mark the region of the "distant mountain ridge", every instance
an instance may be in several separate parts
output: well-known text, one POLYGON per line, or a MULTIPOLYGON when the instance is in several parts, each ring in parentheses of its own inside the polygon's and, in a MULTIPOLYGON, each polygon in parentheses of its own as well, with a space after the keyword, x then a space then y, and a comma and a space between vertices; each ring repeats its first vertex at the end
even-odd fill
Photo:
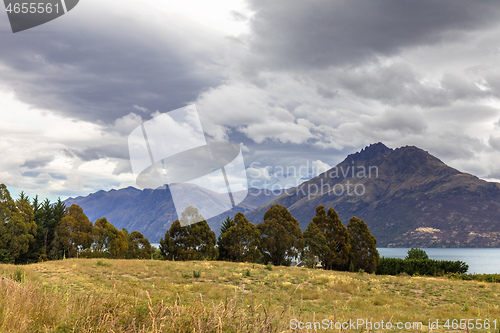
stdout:
MULTIPOLYGON (((109 222, 119 229, 125 228, 130 231, 138 230, 153 243, 158 243, 177 216, 171 194, 168 189, 146 189, 142 190, 132 187, 116 190, 105 191, 101 190, 84 197, 69 198, 64 201, 67 206, 74 204, 81 206, 88 217, 93 222, 102 217, 106 217, 109 222)), ((238 212, 246 213, 252 210, 275 197, 281 193, 254 189, 249 189, 249 194, 239 205, 224 213, 207 220, 212 230, 218 233, 222 222, 228 215, 232 217, 238 212)), ((221 195, 191 184, 184 184, 189 190, 190 195, 199 202, 202 200, 211 204, 214 210, 223 206, 221 195)))
MULTIPOLYGON (((218 233, 222 220, 228 216, 233 216, 240 211, 254 224, 262 222, 265 211, 273 204, 279 204, 288 208, 304 230, 315 214, 315 209, 319 204, 336 209, 345 225, 352 216, 363 218, 378 241, 378 247, 500 247, 500 184, 482 180, 477 177, 452 168, 422 149, 412 146, 391 149, 380 142, 369 146, 349 156, 335 167, 285 193, 278 191, 274 192, 252 189, 244 201, 232 210, 208 220, 211 229, 218 233)), ((74 203, 80 205, 92 221, 104 216, 119 229, 138 230, 153 242, 158 242, 176 218, 175 210, 170 192, 166 190, 141 190, 129 187, 121 190, 99 191, 84 197, 70 198, 64 201, 68 205, 74 203)), ((218 194, 196 187, 191 195, 195 198, 209 198, 216 209, 218 203, 218 194)))
POLYGON ((345 225, 351 216, 363 218, 378 241, 377 245, 383 247, 500 247, 500 184, 485 181, 452 168, 422 149, 412 146, 391 149, 381 143, 377 143, 349 156, 335 167, 259 207, 245 216, 254 223, 260 223, 265 212, 272 204, 280 204, 288 208, 304 230, 315 214, 315 208, 321 204, 327 207, 331 206, 338 212, 345 225))

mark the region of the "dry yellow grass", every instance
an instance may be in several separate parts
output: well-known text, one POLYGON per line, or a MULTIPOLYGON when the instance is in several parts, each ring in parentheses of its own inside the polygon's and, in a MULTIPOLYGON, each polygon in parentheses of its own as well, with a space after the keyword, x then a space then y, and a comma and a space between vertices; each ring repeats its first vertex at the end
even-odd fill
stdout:
MULTIPOLYGON (((423 331, 428 332, 427 323, 439 319, 441 324, 447 319, 482 319, 497 320, 497 329, 488 332, 499 332, 500 306, 500 284, 426 277, 400 277, 316 270, 288 267, 273 267, 272 271, 259 264, 216 262, 180 262, 137 260, 73 259, 20 266, 0 265, 2 276, 9 277, 21 269, 24 273, 23 282, 17 283, 9 279, 0 281, 0 332, 274 332, 291 331, 290 321, 296 319, 302 322, 320 321, 324 319, 340 322, 362 319, 374 322, 423 322, 423 331)), ((334 330, 330 331, 363 332, 367 329, 334 330)), ((442 327, 435 332, 453 332, 442 327)))

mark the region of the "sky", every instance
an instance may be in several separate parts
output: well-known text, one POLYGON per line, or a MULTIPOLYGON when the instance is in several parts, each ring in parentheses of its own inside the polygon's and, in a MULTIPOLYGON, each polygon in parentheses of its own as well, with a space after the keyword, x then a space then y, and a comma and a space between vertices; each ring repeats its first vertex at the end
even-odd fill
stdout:
POLYGON ((146 2, 123 0, 84 0, 65 15, 46 24, 13 34, 4 7, 0 11, 0 183, 5 183, 14 194, 21 190, 53 200, 136 185, 128 150, 128 136, 140 124, 163 113, 190 105, 196 105, 208 141, 224 140, 240 145, 251 187, 295 186, 342 161, 347 156, 372 143, 382 142, 391 148, 412 145, 428 151, 452 167, 490 181, 500 181, 500 8, 496 1, 482 1, 316 0, 310 1, 286 0, 228 0, 200 1, 150 0, 146 2))

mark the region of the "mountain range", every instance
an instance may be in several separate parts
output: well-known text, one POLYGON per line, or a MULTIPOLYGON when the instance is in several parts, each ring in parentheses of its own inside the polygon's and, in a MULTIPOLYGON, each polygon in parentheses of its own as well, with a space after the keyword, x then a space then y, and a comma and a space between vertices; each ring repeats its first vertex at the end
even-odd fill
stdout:
MULTIPOLYGON (((66 205, 76 204, 82 207, 85 213, 92 222, 102 217, 106 217, 109 222, 119 229, 125 228, 130 231, 139 231, 153 243, 158 243, 174 221, 178 218, 169 188, 167 187, 162 189, 146 189, 142 190, 132 187, 122 189, 106 191, 101 190, 84 197, 69 198, 64 201, 66 205)), ((247 197, 239 204, 228 211, 207 220, 211 229, 218 233, 223 220, 228 216, 234 217, 237 212, 246 213, 278 196, 281 192, 264 191, 257 189, 249 189, 247 197)), ((189 184, 182 184, 184 189, 175 193, 189 193, 196 202, 203 202, 211 206, 213 211, 224 211, 225 203, 223 199, 227 197, 195 185, 189 184)))
POLYGON ((361 151, 350 155, 342 162, 328 171, 306 182, 250 212, 246 216, 252 222, 260 222, 266 210, 273 204, 279 204, 287 207, 304 230, 315 214, 315 209, 319 204, 336 209, 345 225, 352 215, 364 219, 373 234, 378 239, 377 246, 384 247, 500 247, 500 184, 486 181, 448 166, 438 159, 422 149, 412 146, 390 149, 380 142, 365 148, 361 151))
MULTIPOLYGON (((424 150, 411 146, 392 149, 381 143, 375 143, 351 155, 335 167, 285 193, 264 191, 253 189, 244 201, 230 211, 208 220, 212 230, 218 232, 223 219, 240 211, 254 224, 261 223, 266 210, 273 204, 279 204, 288 208, 304 230, 315 214, 315 209, 319 204, 336 209, 345 225, 351 216, 363 218, 378 241, 377 246, 384 247, 500 247, 500 184, 486 181, 450 167, 424 150)), ((168 190, 140 190, 130 187, 125 189, 96 192, 85 197, 71 198, 65 201, 67 205, 74 203, 80 205, 92 221, 104 216, 118 228, 141 231, 152 242, 158 242, 176 217, 172 198, 168 190)), ((198 187, 194 192, 194 196, 212 197, 213 205, 217 205, 217 196, 198 187)))

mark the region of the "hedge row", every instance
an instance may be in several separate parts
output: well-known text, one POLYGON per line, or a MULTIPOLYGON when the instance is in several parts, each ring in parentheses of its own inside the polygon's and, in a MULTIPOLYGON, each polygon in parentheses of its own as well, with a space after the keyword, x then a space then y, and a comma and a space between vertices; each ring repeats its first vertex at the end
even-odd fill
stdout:
POLYGON ((461 274, 453 273, 448 275, 449 277, 453 279, 466 280, 474 280, 482 282, 487 282, 500 283, 500 274, 461 274))
POLYGON ((381 257, 376 270, 376 274, 387 275, 397 275, 403 273, 411 275, 431 275, 429 276, 441 275, 451 273, 456 273, 463 274, 467 272, 468 266, 465 262, 459 261, 449 261, 426 259, 411 259, 389 258, 381 257))

